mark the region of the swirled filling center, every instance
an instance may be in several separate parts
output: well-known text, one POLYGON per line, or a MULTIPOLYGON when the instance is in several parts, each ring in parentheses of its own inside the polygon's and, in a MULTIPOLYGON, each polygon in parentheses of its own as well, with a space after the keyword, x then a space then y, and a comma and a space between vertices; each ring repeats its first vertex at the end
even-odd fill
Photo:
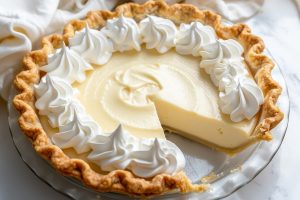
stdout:
POLYGON ((130 133, 141 138, 164 138, 163 126, 184 133, 185 136, 198 140, 206 140, 217 145, 229 148, 233 148, 246 143, 249 136, 256 123, 256 118, 238 123, 233 123, 229 118, 220 111, 218 104, 218 91, 212 83, 209 76, 199 66, 201 59, 197 57, 179 55, 173 49, 163 55, 153 50, 144 50, 140 52, 132 51, 114 54, 108 63, 102 66, 97 66, 93 72, 88 74, 87 79, 84 83, 73 85, 80 91, 78 97, 88 112, 101 126, 105 132, 111 132, 117 127, 119 123, 130 133))

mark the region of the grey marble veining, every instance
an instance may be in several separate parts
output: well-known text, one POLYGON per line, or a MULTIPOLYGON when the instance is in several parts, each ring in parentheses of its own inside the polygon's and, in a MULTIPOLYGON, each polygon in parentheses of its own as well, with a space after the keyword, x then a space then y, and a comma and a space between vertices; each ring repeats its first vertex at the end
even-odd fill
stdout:
MULTIPOLYGON (((299 170, 300 162, 300 106, 299 102, 300 98, 300 25, 299 14, 292 0, 266 0, 263 11, 250 20, 246 21, 252 28, 253 32, 263 37, 266 45, 277 62, 284 72, 290 94, 291 108, 289 127, 284 141, 279 151, 269 165, 251 182, 230 196, 225 200, 250 200, 254 199, 261 200, 299 200, 300 176, 299 170)), ((34 176, 32 172, 28 169, 16 152, 11 140, 7 122, 7 115, 5 102, 0 100, 0 126, 1 130, 0 151, 0 156, 1 160, 0 165, 0 199, 5 199, 16 200, 20 199, 67 200, 67 198, 56 192, 47 185, 34 176)))

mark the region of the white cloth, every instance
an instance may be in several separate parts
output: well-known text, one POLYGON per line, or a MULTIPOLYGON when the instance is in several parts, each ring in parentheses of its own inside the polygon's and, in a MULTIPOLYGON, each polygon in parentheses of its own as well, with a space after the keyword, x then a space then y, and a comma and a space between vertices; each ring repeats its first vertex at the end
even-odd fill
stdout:
MULTIPOLYGON (((63 28, 63 25, 72 19, 84 17, 89 10, 106 9, 111 9, 121 1, 115 0, 53 0, 49 1, 41 0, 0 0, 0 95, 5 99, 7 99, 10 86, 15 72, 20 69, 22 57, 34 47, 35 47, 41 36, 54 32, 59 31, 63 28)), ((264 0, 186 0, 186 3, 191 3, 201 8, 208 8, 217 11, 229 20, 237 21, 238 20, 247 18, 255 14, 259 9, 264 0)), ((169 3, 182 2, 182 0, 165 0, 169 3)), ((134 0, 138 3, 145 2, 145 0, 134 0)))
POLYGON ((231 21, 235 22, 247 19, 251 17, 260 11, 262 6, 264 2, 264 0, 187 0, 184 2, 193 4, 200 8, 206 9, 210 9, 216 11, 220 14, 225 18, 231 21))
POLYGON ((299 15, 300 13, 300 0, 294 0, 295 3, 298 9, 299 15))
POLYGON ((7 99, 9 90, 15 71, 20 69, 22 58, 25 54, 27 52, 32 50, 32 46, 36 46, 35 43, 38 42, 41 36, 57 31, 60 31, 65 23, 72 19, 84 17, 88 11, 99 9, 112 9, 116 4, 118 0, 89 0, 83 4, 80 0, 53 0, 49 1, 39 0, 0 0, 0 93, 3 98, 7 99))

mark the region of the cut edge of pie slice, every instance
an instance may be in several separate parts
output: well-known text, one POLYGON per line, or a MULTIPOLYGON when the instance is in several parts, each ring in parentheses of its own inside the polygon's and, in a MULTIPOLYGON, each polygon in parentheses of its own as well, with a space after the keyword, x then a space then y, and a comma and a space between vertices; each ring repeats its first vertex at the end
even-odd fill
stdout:
POLYGON ((283 118, 283 114, 276 105, 277 100, 281 92, 281 86, 271 77, 271 72, 274 66, 272 61, 267 56, 263 55, 264 44, 261 38, 252 34, 250 28, 244 24, 238 24, 231 26, 224 26, 221 22, 221 17, 210 11, 201 11, 192 5, 178 4, 170 6, 162 1, 150 1, 142 5, 131 3, 125 4, 118 7, 113 12, 107 11, 97 11, 89 12, 87 16, 84 20, 73 20, 65 26, 63 35, 54 34, 43 38, 41 49, 28 53, 23 60, 24 68, 15 78, 15 85, 19 92, 13 100, 14 105, 20 113, 19 122, 22 131, 31 139, 33 146, 38 153, 52 164, 57 170, 65 175, 71 176, 80 180, 86 185, 98 191, 106 191, 124 193, 132 195, 147 196, 160 194, 171 190, 178 189, 182 192, 202 191, 206 190, 207 185, 193 185, 186 175, 182 171, 174 175, 160 174, 148 179, 144 179, 137 177, 130 172, 125 170, 116 170, 104 175, 94 172, 87 163, 80 159, 71 159, 58 147, 52 144, 41 125, 37 112, 34 106, 35 99, 33 85, 38 83, 43 73, 40 72, 39 67, 45 65, 47 61, 47 55, 55 49, 60 47, 62 41, 68 44, 68 38, 72 37, 77 30, 81 30, 87 22, 91 28, 97 28, 103 26, 107 20, 122 14, 128 17, 133 17, 137 22, 149 14, 155 15, 169 19, 177 23, 188 23, 192 21, 199 21, 214 28, 219 38, 226 39, 234 39, 239 41, 243 46, 245 50, 244 57, 257 83, 263 92, 265 97, 263 105, 261 109, 261 120, 255 129, 252 135, 256 140, 272 140, 270 130, 276 126, 283 118))
POLYGON ((127 132, 139 138, 165 138, 164 131, 166 129, 200 143, 208 144, 211 148, 220 150, 228 154, 233 154, 242 150, 255 141, 251 135, 257 123, 260 113, 248 120, 243 120, 240 122, 232 122, 228 115, 223 114, 218 106, 219 96, 216 88, 204 70, 199 68, 200 58, 186 55, 180 55, 174 50, 170 50, 162 55, 154 50, 143 49, 139 52, 129 51, 121 53, 114 53, 110 61, 101 67, 95 66, 93 72, 88 74, 85 82, 73 85, 79 92, 77 97, 91 117, 102 127, 103 131, 109 133, 115 130, 120 123, 127 132), (126 82, 122 80, 117 77, 122 77, 126 82), (141 87, 136 87, 137 83, 141 87))

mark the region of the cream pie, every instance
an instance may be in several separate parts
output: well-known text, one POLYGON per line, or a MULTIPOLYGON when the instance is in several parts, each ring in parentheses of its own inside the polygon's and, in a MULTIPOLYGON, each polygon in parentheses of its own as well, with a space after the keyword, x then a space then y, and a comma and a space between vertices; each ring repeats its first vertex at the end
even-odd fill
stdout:
POLYGON ((43 38, 41 49, 29 53, 24 59, 24 70, 16 76, 15 84, 19 92, 13 100, 15 107, 20 113, 19 123, 22 130, 31 140, 36 151, 53 165, 61 173, 80 179, 84 184, 98 191, 108 191, 147 196, 178 189, 182 192, 205 191, 206 185, 193 185, 184 173, 185 159, 182 151, 173 143, 165 138, 164 130, 171 130, 175 133, 229 154, 237 153, 253 143, 263 140, 271 140, 270 130, 282 120, 283 114, 275 104, 281 92, 281 87, 272 79, 271 72, 274 64, 267 56, 263 55, 264 45, 260 38, 252 34, 249 28, 243 24, 228 26, 222 25, 220 16, 210 11, 202 11, 190 5, 178 4, 170 6, 161 1, 150 1, 142 5, 131 3, 118 6, 115 11, 91 11, 84 20, 73 20, 66 25, 62 35, 54 34, 43 38))

